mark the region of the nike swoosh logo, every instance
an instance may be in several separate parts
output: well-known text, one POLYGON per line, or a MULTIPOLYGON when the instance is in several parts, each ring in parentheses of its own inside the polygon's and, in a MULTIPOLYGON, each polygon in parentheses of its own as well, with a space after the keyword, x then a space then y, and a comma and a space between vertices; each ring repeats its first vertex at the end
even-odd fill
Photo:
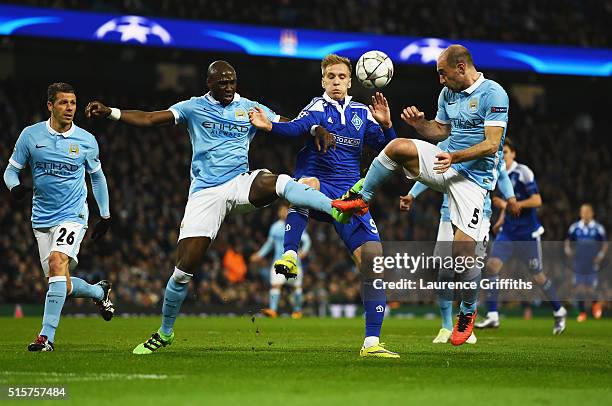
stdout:
POLYGON ((449 102, 448 105, 452 105, 456 103, 457 102, 449 102))
POLYGON ((47 147, 44 145, 35 145, 35 146, 37 149, 40 148, 47 147))
POLYGON ((471 225, 472 224, 468 224, 468 227, 474 229, 476 229, 476 227, 471 225))

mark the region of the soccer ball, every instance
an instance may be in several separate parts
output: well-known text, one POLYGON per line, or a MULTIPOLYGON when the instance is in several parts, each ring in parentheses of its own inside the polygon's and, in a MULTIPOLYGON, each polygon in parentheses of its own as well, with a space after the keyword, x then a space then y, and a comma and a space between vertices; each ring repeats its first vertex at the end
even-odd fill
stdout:
POLYGON ((393 75, 394 70, 392 60, 384 53, 377 50, 373 50, 365 53, 361 56, 357 62, 356 69, 356 74, 357 78, 362 85, 367 88, 381 88, 387 85, 390 81, 393 75))

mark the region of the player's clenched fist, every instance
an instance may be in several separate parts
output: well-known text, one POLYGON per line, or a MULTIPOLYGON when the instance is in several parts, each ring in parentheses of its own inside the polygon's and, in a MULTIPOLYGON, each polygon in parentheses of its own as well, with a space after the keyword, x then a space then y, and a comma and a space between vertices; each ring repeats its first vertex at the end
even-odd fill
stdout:
POLYGON ((423 120, 425 120, 425 116, 423 112, 419 111, 417 107, 411 106, 406 108, 402 111, 401 116, 403 121, 412 126, 418 125, 423 120))
POLYGON ((86 118, 105 118, 109 116, 111 112, 111 109, 102 103, 98 101, 92 101, 86 106, 85 113, 86 118))

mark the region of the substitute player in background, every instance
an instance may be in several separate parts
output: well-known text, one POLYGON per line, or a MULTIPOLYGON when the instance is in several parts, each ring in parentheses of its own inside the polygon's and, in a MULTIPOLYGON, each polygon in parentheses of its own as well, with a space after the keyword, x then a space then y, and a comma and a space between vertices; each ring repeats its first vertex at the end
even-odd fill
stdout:
MULTIPOLYGON (((503 150, 504 161, 515 192, 520 210, 520 215, 516 217, 509 214, 505 214, 506 202, 498 198, 494 198, 493 203, 502 210, 499 218, 504 222, 493 244, 490 256, 487 262, 487 271, 490 280, 495 281, 503 266, 514 254, 527 265, 533 278, 543 291, 550 302, 553 309, 554 324, 553 335, 559 335, 564 331, 567 312, 558 299, 557 293, 552 281, 543 273, 541 239, 544 230, 537 216, 537 208, 541 207, 542 201, 533 172, 525 165, 515 162, 516 148, 511 139, 507 138, 503 150)), ((499 328, 499 314, 497 310, 498 289, 491 288, 487 293, 487 314, 485 319, 476 324, 476 328, 499 328)))
MULTIPOLYGON (((497 177, 497 163, 500 158, 508 119, 509 99, 504 89, 497 83, 484 77, 475 67, 470 52, 462 45, 451 45, 441 53, 436 64, 440 82, 444 87, 439 95, 437 115, 434 120, 426 120, 425 115, 414 106, 403 109, 402 118, 428 140, 437 142, 449 138, 448 150, 444 151, 437 146, 421 140, 400 138, 389 143, 371 165, 363 183, 363 190, 355 186, 347 198, 333 201, 334 207, 349 212, 367 208, 377 188, 396 171, 402 171, 408 178, 420 181, 437 191, 448 194, 451 222, 455 228, 452 248, 454 257, 473 258, 483 219, 485 195, 495 188, 497 177)), ((476 314, 481 270, 475 267, 458 274, 461 283, 477 287, 463 289, 460 313, 452 333, 451 340, 452 345, 462 345, 471 335, 476 314)))
MULTIPOLYGON (((297 252, 298 256, 298 266, 299 270, 296 278, 287 279, 284 275, 276 272, 273 265, 270 267, 270 277, 269 308, 262 310, 262 314, 275 319, 278 315, 278 305, 281 295, 282 286, 286 283, 293 288, 293 295, 292 299, 293 311, 291 315, 292 319, 300 319, 302 316, 302 307, 303 295, 302 288, 303 274, 300 262, 307 256, 311 246, 311 240, 309 234, 304 232, 301 237, 301 249, 297 252)), ((274 249, 273 263, 281 258, 284 252, 284 240, 285 234, 290 225, 286 224, 288 209, 288 205, 283 203, 278 209, 278 220, 271 225, 267 239, 263 246, 255 253, 250 258, 251 262, 257 263, 261 261, 274 249)))
POLYGON ((591 204, 585 203, 580 208, 580 220, 570 226, 564 248, 566 254, 572 261, 574 276, 575 298, 579 309, 578 322, 586 321, 587 317, 585 302, 586 297, 592 298, 591 310, 595 319, 601 318, 602 312, 602 307, 597 298, 598 273, 602 262, 608 250, 608 245, 605 228, 594 219, 594 212, 591 204))
MULTIPOLYGON (((453 238, 453 232, 447 194, 444 194, 440 212, 439 226, 434 253, 434 257, 445 257, 444 251, 449 251, 453 238)), ((447 343, 451 337, 453 325, 452 309, 454 292, 448 290, 438 291, 438 301, 442 322, 442 326, 433 341, 434 344, 447 343)), ((508 203, 508 207, 518 215, 519 211, 511 182, 502 159, 498 165, 498 181, 497 185, 503 197, 508 203)), ((486 258, 490 227, 490 219, 492 214, 490 194, 487 194, 484 206, 484 216, 482 224, 482 230, 476 245, 476 256, 486 258)), ((406 196, 400 197, 400 210, 407 211, 411 209, 415 198, 428 188, 424 183, 416 182, 406 196)), ((453 269, 438 269, 438 281, 452 281, 454 277, 453 269)), ((446 150, 448 146, 448 139, 437 144, 442 150, 446 150)), ((470 344, 475 344, 477 340, 473 332, 466 342, 470 344)))
MULTIPOLYGON (((364 144, 379 151, 395 136, 386 99, 379 92, 374 96, 370 107, 352 100, 348 93, 351 83, 352 66, 349 59, 332 54, 326 56, 321 63, 323 95, 312 100, 293 121, 286 123, 271 123, 260 109, 250 113, 252 123, 259 128, 279 135, 294 136, 314 131, 322 126, 336 137, 336 147, 322 155, 311 139, 299 153, 294 176, 303 183, 322 192, 330 198, 338 198, 360 178, 360 162, 364 144)), ((383 255, 377 227, 370 214, 366 213, 358 217, 347 215, 348 223, 344 224, 325 214, 296 209, 289 214, 287 221, 290 228, 285 234, 285 252, 280 260, 275 262, 275 268, 292 273, 297 272, 297 248, 300 237, 310 217, 333 224, 336 231, 353 257, 358 269, 362 271, 362 299, 364 303, 366 324, 365 337, 360 353, 361 357, 383 357, 396 358, 400 356, 384 348, 379 340, 386 304, 385 290, 373 288, 373 280, 380 277, 372 272, 369 265, 375 256, 383 255)))
POLYGON ((20 183, 19 172, 29 164, 32 172, 33 186, 32 209, 32 227, 37 241, 42 268, 49 285, 45 302, 42 329, 38 337, 28 347, 28 351, 53 351, 56 331, 66 297, 83 298, 92 298, 97 305, 102 316, 107 321, 111 319, 115 310, 109 298, 111 285, 107 280, 91 285, 82 279, 69 276, 78 263, 77 255, 88 225, 87 187, 85 181, 85 172, 89 173, 93 191, 102 219, 95 225, 92 237, 96 241, 104 235, 110 226, 109 199, 106 180, 100 163, 98 145, 94 136, 73 122, 76 109, 76 96, 73 87, 66 83, 53 83, 47 89, 47 106, 51 118, 25 128, 20 134, 4 174, 4 180, 15 200, 22 200, 32 189, 20 183))
POLYGON ((191 183, 185 213, 180 226, 176 265, 165 289, 161 327, 148 340, 134 348, 133 354, 149 354, 172 343, 174 339, 174 323, 188 291, 189 282, 202 264, 207 250, 214 239, 225 217, 231 213, 243 213, 267 206, 281 197, 298 206, 312 208, 340 218, 340 213, 332 209, 330 199, 318 191, 293 181, 289 175, 275 175, 264 169, 249 171, 248 149, 257 129, 249 123, 248 112, 255 107, 260 108, 272 121, 278 121, 280 117, 263 105, 242 97, 236 92, 237 78, 235 69, 226 61, 215 61, 209 67, 207 73, 208 93, 175 104, 166 110, 150 112, 110 108, 98 101, 90 102, 86 109, 86 117, 107 118, 140 127, 148 127, 187 124, 192 146, 191 183))

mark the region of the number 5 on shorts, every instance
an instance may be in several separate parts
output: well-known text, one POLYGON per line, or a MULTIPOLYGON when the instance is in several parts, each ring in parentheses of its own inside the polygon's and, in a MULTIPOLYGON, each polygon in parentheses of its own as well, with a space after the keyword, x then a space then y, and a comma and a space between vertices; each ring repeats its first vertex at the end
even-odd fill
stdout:
POLYGON ((476 209, 475 207, 473 215, 471 222, 472 225, 476 226, 479 222, 479 215, 480 211, 477 207, 476 209))

